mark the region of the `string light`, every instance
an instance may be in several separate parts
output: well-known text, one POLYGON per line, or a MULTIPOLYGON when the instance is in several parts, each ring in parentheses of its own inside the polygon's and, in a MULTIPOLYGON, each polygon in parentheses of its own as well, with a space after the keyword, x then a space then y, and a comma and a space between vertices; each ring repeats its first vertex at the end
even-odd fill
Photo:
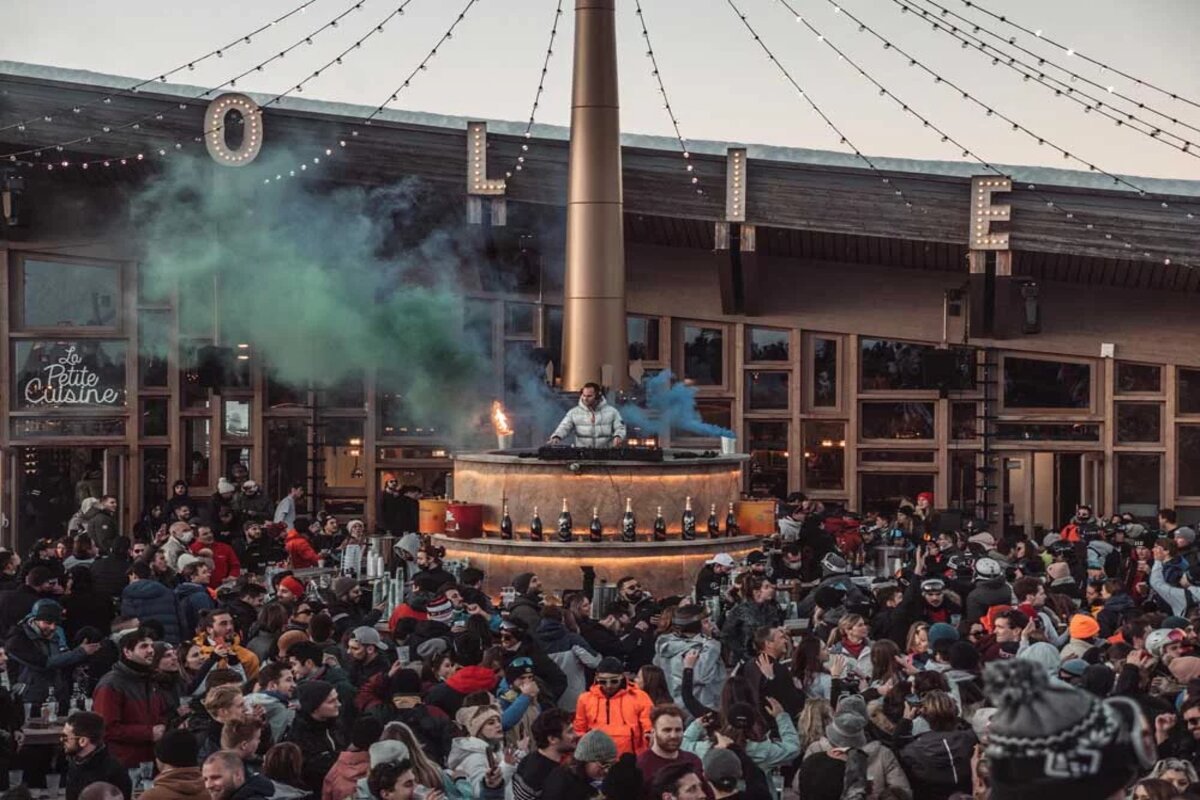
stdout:
MULTIPOLYGON (((784 77, 828 127, 839 137, 839 141, 851 149, 855 157, 864 163, 878 177, 884 185, 893 186, 893 181, 880 170, 877 165, 856 146, 850 140, 833 121, 807 93, 777 58, 750 23, 745 15, 733 0, 725 0, 738 17, 753 39, 765 53, 768 58, 780 71, 784 77)), ((893 191, 894 195, 905 204, 906 208, 913 209, 913 203, 901 188, 896 187, 893 191)), ((921 210, 927 213, 927 209, 921 210)))
MULTIPOLYGON (((912 116, 922 123, 923 128, 928 129, 940 136, 942 142, 950 144, 960 150, 964 158, 970 158, 997 176, 1008 179, 1007 174, 958 140, 933 121, 914 109, 905 101, 885 86, 806 19, 798 13, 788 0, 779 0, 780 4, 785 8, 821 42, 838 55, 839 59, 846 62, 877 89, 880 95, 888 98, 896 103, 903 112, 912 116)), ((1087 229, 1094 229, 1094 225, 1081 218, 1077 218, 1074 212, 1051 200, 1045 195, 1036 191, 1034 185, 1027 185, 1029 190, 1043 200, 1047 207, 1063 215, 1074 223, 1086 225, 1087 229)), ((1126 249, 1132 249, 1134 244, 1124 239, 1118 239, 1126 249)), ((838 13, 842 13, 840 6, 834 6, 838 13)), ((847 11, 848 18, 855 19, 847 11)), ((1150 257, 1150 253, 1144 251, 1145 256, 1150 257)))
MULTIPOLYGON (((408 87, 418 74, 426 70, 429 62, 443 45, 452 35, 457 26, 463 21, 468 12, 479 0, 469 0, 447 30, 437 41, 435 45, 419 64, 397 88, 391 92, 386 100, 365 117, 358 120, 361 124, 370 125, 389 103, 394 101, 403 90, 408 87)), ((351 128, 348 139, 342 138, 326 147, 323 152, 326 158, 331 157, 347 147, 348 142, 359 135, 358 130, 351 128)), ((275 176, 274 181, 278 182, 285 177, 296 177, 294 169, 288 174, 280 173, 275 176)), ((322 157, 318 155, 311 158, 311 164, 315 166, 322 163, 322 157)), ((300 165, 301 172, 307 171, 308 161, 300 165)), ((272 179, 266 178, 263 183, 270 183, 272 179)), ((353 44, 346 52, 357 47, 353 44)), ((403 5, 398 11, 403 14, 403 5)))
POLYGON ((535 95, 531 108, 528 121, 523 132, 523 140, 520 146, 520 150, 511 169, 506 171, 505 175, 506 179, 511 179, 515 173, 523 170, 528 154, 532 133, 548 73, 548 66, 553 53, 558 28, 563 12, 562 8, 563 0, 558 0, 547 47, 543 62, 535 95))
MULTIPOLYGON (((228 86, 233 88, 237 81, 284 57, 288 53, 304 44, 306 38, 314 37, 336 26, 337 22, 361 8, 367 0, 356 0, 352 5, 332 19, 271 57, 225 81, 188 98, 189 102, 201 100, 228 86)), ((159 112, 155 111, 121 124, 106 124, 97 132, 69 140, 3 154, 0 159, 31 154, 53 147, 68 147, 119 131, 139 128, 142 123, 155 120, 159 112)), ((330 62, 296 85, 262 105, 269 106, 296 91, 301 91, 304 84, 316 77, 333 63, 330 62)), ((378 31, 374 29, 340 55, 344 56, 378 31)), ((406 0, 403 4, 386 17, 385 21, 403 12, 404 7, 414 0, 406 0)), ((178 105, 182 109, 187 108, 187 103, 182 103, 178 105)))
MULTIPOLYGON (((158 82, 164 82, 173 75, 181 71, 194 69, 194 65, 202 63, 213 57, 222 58, 224 53, 243 44, 250 44, 255 36, 284 21, 297 14, 304 14, 308 7, 319 0, 307 0, 303 4, 280 16, 234 39, 225 45, 214 49, 200 56, 164 72, 153 78, 143 80, 124 88, 75 106, 61 109, 50 115, 61 114, 68 112, 79 113, 84 109, 96 104, 109 104, 113 98, 130 93, 138 93, 142 87, 158 82)), ((17 126, 21 131, 29 124, 41 121, 40 117, 0 126, 0 133, 17 126)))
MULTIPOLYGON (((859 33, 868 33, 881 42, 886 50, 893 50, 899 55, 907 59, 910 66, 917 67, 932 77, 936 83, 944 84, 958 92, 962 99, 970 102, 987 112, 986 116, 994 116, 1008 123, 1014 132, 1020 132, 1036 141, 1041 145, 1047 146, 1059 153, 1066 159, 1086 166, 1090 171, 1098 173, 1112 180, 1114 184, 1127 187, 1143 198, 1150 194, 1147 190, 1128 179, 1108 171, 1060 146, 1048 138, 1034 131, 975 96, 950 79, 937 72, 878 32, 843 7, 839 6, 832 0, 825 0, 832 6, 838 7, 845 16, 857 24, 859 33)), ((1163 200, 1162 207, 1169 208, 1170 204, 1163 200)))
POLYGON ((652 74, 655 79, 666 110, 671 122, 685 165, 685 170, 690 174, 690 182, 695 188, 697 194, 703 195, 704 191, 700 184, 699 178, 695 173, 694 165, 691 160, 691 155, 686 142, 681 133, 679 122, 668 97, 648 30, 640 0, 635 0, 635 9, 641 28, 641 34, 646 44, 648 56, 651 62, 652 74))
POLYGON ((449 28, 440 38, 430 51, 411 73, 405 78, 403 82, 390 93, 387 99, 378 105, 364 120, 364 124, 370 125, 375 117, 383 111, 390 103, 395 102, 402 91, 407 88, 418 73, 425 70, 428 64, 437 54, 440 47, 451 38, 455 29, 464 19, 468 12, 479 0, 469 0, 452 23, 449 28))
MULTIPOLYGON (((951 10, 935 0, 924 1, 938 9, 942 17, 950 16, 970 26, 973 33, 983 33, 1001 43, 1001 46, 1009 46, 1037 60, 1039 67, 1048 64, 1069 76, 1071 84, 1078 81, 1112 95, 1140 109, 1144 109, 1174 124, 1200 133, 1200 128, 1183 121, 1149 104, 1118 91, 1114 85, 1099 83, 1068 68, 1042 57, 1037 53, 1020 45, 1014 36, 1006 37, 989 29, 976 21, 951 10)), ((1136 117, 1109 104, 1108 107, 1119 113, 1126 113, 1131 119, 1136 117)), ((1074 92, 1074 88, 1061 81, 1056 82, 1064 86, 1069 94, 1074 92)), ((1102 108, 1106 105, 1092 97, 1102 108)), ((1041 38, 1041 30, 1034 33, 1041 38)), ((1153 124, 1143 120, 1144 124, 1153 124)))
POLYGON ((961 0, 967 8, 973 8, 990 17, 1021 32, 1035 36, 1041 41, 1063 52, 1069 57, 1075 57, 1099 67, 1102 72, 1111 72, 1133 82, 1138 85, 1159 93, 1172 99, 1200 109, 1200 103, 1175 92, 1162 88, 1151 82, 1135 76, 1080 52, 1044 35, 1041 29, 1035 32, 1007 18, 1007 16, 998 14, 972 0, 961 0))
MULTIPOLYGON (((1200 144, 1175 133, 1163 130, 1150 121, 1145 120, 1130 112, 1120 109, 1041 71, 1046 62, 1041 58, 1038 66, 1031 65, 961 30, 956 26, 948 26, 931 18, 931 12, 918 6, 911 0, 891 0, 904 11, 913 10, 931 22, 933 28, 952 37, 961 42, 964 48, 974 49, 990 59, 993 66, 1002 66, 1021 74, 1027 82, 1030 78, 1040 85, 1054 92, 1056 96, 1082 106, 1088 112, 1095 110, 1101 115, 1142 134, 1157 142, 1200 159, 1200 144), (1165 140, 1164 135, 1178 140, 1183 144, 1178 144, 1165 140), (1137 124, 1144 125, 1146 129, 1140 128, 1137 124)), ((1200 129, 1170 117, 1173 122, 1200 133, 1200 129)), ((1162 116, 1167 116, 1149 107, 1153 112, 1162 116)), ((938 3, 930 1, 935 7, 942 8, 938 3)))

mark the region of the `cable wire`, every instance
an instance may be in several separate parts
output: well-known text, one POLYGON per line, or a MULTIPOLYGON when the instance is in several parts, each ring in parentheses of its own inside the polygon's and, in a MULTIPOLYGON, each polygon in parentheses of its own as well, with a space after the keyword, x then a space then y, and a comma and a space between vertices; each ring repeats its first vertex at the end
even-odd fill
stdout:
POLYGON ((687 146, 686 141, 681 132, 680 125, 665 88, 660 69, 647 26, 641 0, 635 0, 635 10, 641 29, 641 34, 646 43, 647 55, 651 62, 652 68, 652 74, 655 79, 669 117, 685 163, 686 171, 691 174, 691 183, 696 189, 697 194, 704 195, 704 189, 699 186, 700 181, 690 160, 690 152, 687 146))

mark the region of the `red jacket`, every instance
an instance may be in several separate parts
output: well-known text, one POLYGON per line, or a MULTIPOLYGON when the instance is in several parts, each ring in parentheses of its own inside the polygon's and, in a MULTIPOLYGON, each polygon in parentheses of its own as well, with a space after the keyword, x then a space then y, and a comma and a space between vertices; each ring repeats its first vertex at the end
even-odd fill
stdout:
POLYGON ((148 668, 144 673, 122 661, 100 679, 94 694, 94 711, 105 720, 105 743, 115 759, 128 769, 155 759, 154 749, 153 726, 166 724, 169 713, 167 695, 154 684, 152 673, 148 668))
POLYGON ((403 602, 395 607, 389 619, 389 629, 394 630, 400 619, 409 618, 419 621, 424 621, 428 619, 428 612, 415 610, 407 602, 403 602))
POLYGON ((204 544, 198 541, 193 541, 190 545, 190 549, 193 554, 198 554, 203 550, 207 549, 211 551, 213 559, 213 567, 210 586, 218 586, 228 578, 235 578, 240 576, 240 562, 233 548, 226 543, 214 541, 210 544, 204 544))
POLYGON ((285 541, 285 548, 293 569, 304 569, 320 566, 320 556, 305 537, 295 529, 291 529, 287 533, 285 541))

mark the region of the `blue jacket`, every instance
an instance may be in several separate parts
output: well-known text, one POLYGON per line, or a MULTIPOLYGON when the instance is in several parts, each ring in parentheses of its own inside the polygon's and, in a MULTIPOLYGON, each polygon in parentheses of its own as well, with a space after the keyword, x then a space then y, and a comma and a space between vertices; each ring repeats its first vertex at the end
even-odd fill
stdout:
POLYGON ((121 614, 127 616, 136 616, 140 621, 155 620, 163 626, 165 640, 172 644, 179 644, 184 639, 178 604, 172 590, 155 580, 144 579, 128 584, 121 594, 121 614))
POLYGON ((181 623, 187 637, 191 638, 195 633, 198 626, 201 612, 216 608, 216 604, 204 586, 190 582, 182 582, 175 589, 175 598, 178 603, 181 623))

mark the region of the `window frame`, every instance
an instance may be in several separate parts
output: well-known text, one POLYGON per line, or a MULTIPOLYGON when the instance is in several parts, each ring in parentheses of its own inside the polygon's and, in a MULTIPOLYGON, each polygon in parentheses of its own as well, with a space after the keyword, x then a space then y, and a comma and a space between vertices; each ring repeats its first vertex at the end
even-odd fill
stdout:
POLYGON ((1009 351, 1001 354, 999 364, 997 408, 1000 414, 1025 415, 1042 415, 1050 417, 1073 417, 1086 418, 1090 421, 1097 416, 1098 405, 1103 377, 1099 364, 1093 359, 1057 356, 1009 351), (1087 407, 1077 408, 1066 408, 1023 406, 1009 407, 1005 400, 1005 378, 1007 370, 1007 363, 1010 358, 1051 363, 1075 364, 1089 367, 1089 400, 1087 407))
POLYGON ((802 407, 805 414, 842 417, 846 416, 846 338, 839 334, 809 333, 805 332, 800 365, 802 374, 800 380, 803 402, 802 407), (815 406, 815 376, 810 373, 815 364, 815 349, 817 339, 831 341, 836 344, 835 364, 836 374, 834 387, 835 403, 829 406, 815 406))
POLYGON ((129 265, 124 261, 40 253, 35 251, 14 252, 9 268, 10 287, 9 310, 10 319, 9 328, 11 338, 26 336, 32 338, 69 335, 73 338, 129 338, 126 329, 129 317, 126 307, 128 299, 129 265), (24 268, 27 261, 39 261, 109 269, 116 272, 117 282, 117 293, 114 326, 28 326, 25 319, 25 283, 24 268))
POLYGON ((673 373, 699 393, 708 394, 730 394, 733 390, 731 376, 735 374, 732 353, 732 327, 729 323, 680 318, 672 321, 672 332, 673 338, 672 355, 673 373), (685 357, 685 334, 688 327, 716 329, 721 331, 722 339, 721 353, 722 357, 722 373, 720 382, 716 384, 703 384, 691 382, 686 374, 685 357))

